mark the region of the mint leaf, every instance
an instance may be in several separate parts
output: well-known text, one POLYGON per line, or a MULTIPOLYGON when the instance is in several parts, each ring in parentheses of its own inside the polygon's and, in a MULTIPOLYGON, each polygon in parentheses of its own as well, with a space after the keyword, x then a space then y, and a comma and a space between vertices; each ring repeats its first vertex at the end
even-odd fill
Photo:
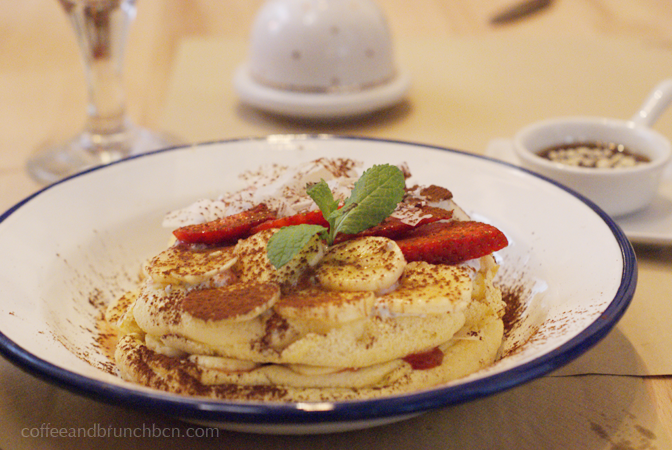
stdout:
POLYGON ((346 200, 343 209, 343 216, 337 219, 335 233, 355 234, 372 227, 378 224, 392 213, 403 198, 404 194, 405 181, 403 173, 398 167, 387 164, 385 165, 376 165, 365 171, 355 185, 350 197, 346 200))
POLYGON ((304 248, 315 235, 327 231, 325 227, 317 225, 300 224, 302 225, 288 226, 282 228, 271 236, 267 244, 267 256, 272 265, 277 269, 285 265, 304 248))
POLYGON ((325 218, 338 209, 338 201, 335 200, 331 191, 328 185, 324 179, 321 179, 318 183, 314 184, 307 189, 307 194, 313 199, 325 218))
POLYGON ((396 191, 403 196, 405 184, 403 172, 396 166, 388 164, 375 165, 365 171, 355 184, 350 197, 346 200, 345 205, 352 203, 359 204, 367 197, 381 190, 389 190, 396 191))
POLYGON ((321 234, 321 238, 326 240, 328 245, 333 244, 337 233, 355 234, 377 225, 392 213, 403 198, 405 191, 405 179, 402 171, 396 166, 386 164, 373 166, 364 172, 353 188, 350 198, 346 199, 342 208, 338 208, 339 202, 335 200, 327 184, 323 179, 307 188, 307 193, 316 203, 329 225, 329 229, 319 225, 309 225, 305 224, 283 227, 271 237, 267 245, 267 255, 274 267, 279 268, 286 264, 303 249, 316 234, 321 234))

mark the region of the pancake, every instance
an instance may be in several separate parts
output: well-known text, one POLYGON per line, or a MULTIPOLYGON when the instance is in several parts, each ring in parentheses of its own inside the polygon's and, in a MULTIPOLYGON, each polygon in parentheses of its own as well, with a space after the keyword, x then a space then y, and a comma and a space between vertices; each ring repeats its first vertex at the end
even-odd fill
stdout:
MULTIPOLYGON (((123 296, 108 308, 107 320, 120 331, 114 359, 121 376, 128 381, 172 393, 230 400, 288 401, 328 401, 372 398, 433 387, 469 375, 495 362, 503 339, 504 302, 493 281, 499 267, 491 254, 456 264, 434 264, 423 261, 407 262, 393 238, 359 235, 327 248, 316 236, 286 265, 277 270, 267 259, 266 243, 279 229, 266 229, 229 245, 204 247, 176 242, 144 264, 145 278, 137 290, 123 296)), ((467 219, 444 189, 415 188, 407 190, 406 200, 394 212, 415 227, 425 211, 417 205, 439 207, 454 214, 450 221, 467 219)), ((325 167, 353 169, 355 163, 339 164, 332 162, 317 164, 324 179, 325 167)), ((344 178, 337 170, 331 178, 344 178)))

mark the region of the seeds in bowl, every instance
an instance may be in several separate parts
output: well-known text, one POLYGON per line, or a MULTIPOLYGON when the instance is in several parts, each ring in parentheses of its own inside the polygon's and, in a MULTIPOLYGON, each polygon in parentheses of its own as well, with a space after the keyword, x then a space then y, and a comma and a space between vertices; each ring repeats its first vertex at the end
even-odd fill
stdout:
POLYGON ((650 158, 632 151, 622 144, 607 142, 574 142, 576 143, 564 144, 547 148, 539 152, 538 155, 551 161, 571 166, 593 168, 626 168, 650 162, 650 158))

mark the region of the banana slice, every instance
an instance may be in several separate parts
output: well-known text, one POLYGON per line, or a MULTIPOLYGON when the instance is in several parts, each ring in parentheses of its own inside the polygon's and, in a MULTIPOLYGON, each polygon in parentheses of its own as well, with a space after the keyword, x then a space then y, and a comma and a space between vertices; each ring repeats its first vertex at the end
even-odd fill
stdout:
POLYGON ((116 326, 129 309, 131 309, 139 294, 139 290, 136 290, 127 292, 110 303, 106 309, 104 318, 106 322, 116 326))
POLYGON ((181 309, 197 320, 217 322, 224 321, 243 322, 253 319, 272 307, 280 297, 280 285, 271 282, 263 283, 248 283, 237 283, 222 287, 190 291, 181 302, 181 309))
POLYGON ((200 248, 192 246, 179 244, 168 248, 147 262, 144 267, 144 271, 155 283, 166 284, 182 284, 195 285, 206 281, 230 268, 237 261, 234 252, 234 247, 212 247, 200 248))
POLYGON ((165 356, 179 358, 184 356, 187 354, 183 351, 175 348, 164 344, 161 339, 152 335, 148 334, 145 337, 145 344, 147 348, 157 353, 165 356))
POLYGON ((439 314, 456 312, 465 308, 471 300, 473 269, 461 266, 435 265, 424 262, 411 262, 406 267, 399 281, 399 286, 393 291, 378 298, 376 306, 385 306, 391 313, 402 314, 439 314))
POLYGON ((326 375, 336 373, 344 370, 339 367, 314 366, 303 364, 287 364, 285 367, 296 373, 300 375, 307 376, 313 376, 326 375))
POLYGON ((403 366, 403 362, 399 359, 355 369, 350 368, 343 370, 342 368, 330 373, 319 373, 319 369, 305 373, 296 370, 296 366, 289 367, 278 365, 268 365, 259 369, 273 385, 277 385, 298 388, 318 389, 343 388, 347 389, 372 388, 390 377, 395 376, 395 372, 408 372, 403 366))
POLYGON ((332 323, 342 323, 364 318, 370 314, 375 301, 375 294, 371 291, 350 292, 342 291, 326 291, 315 288, 309 288, 292 293, 283 294, 282 298, 275 304, 274 309, 280 316, 291 319, 315 320, 332 323))
POLYGON ((189 355, 188 360, 204 369, 211 370, 216 370, 224 372, 246 372, 254 369, 260 366, 260 364, 255 362, 224 357, 200 355, 189 355))
POLYGON ((401 275, 406 265, 405 259, 397 244, 393 240, 383 237, 371 236, 344 242, 330 248, 316 269, 316 276, 321 285, 328 289, 343 291, 371 291, 376 292, 383 291, 393 286, 401 275))
POLYGON ((273 281, 285 285, 295 285, 307 269, 316 265, 322 258, 324 254, 324 245, 316 235, 292 260, 278 270, 269 261, 267 255, 267 246, 269 238, 279 229, 268 229, 260 232, 248 238, 237 243, 235 250, 239 263, 234 267, 240 280, 244 282, 251 281, 262 282, 273 281))
POLYGON ((118 328, 120 335, 131 334, 137 334, 142 335, 144 332, 137 323, 133 312, 135 303, 140 294, 137 290, 126 294, 119 300, 122 302, 128 302, 128 307, 122 315, 117 318, 116 322, 111 322, 118 328))

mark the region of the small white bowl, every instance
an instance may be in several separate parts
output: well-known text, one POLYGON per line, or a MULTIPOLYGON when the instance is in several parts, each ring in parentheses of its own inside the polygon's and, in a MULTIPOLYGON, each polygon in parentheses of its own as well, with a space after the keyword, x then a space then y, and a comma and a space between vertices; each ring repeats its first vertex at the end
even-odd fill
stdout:
POLYGON ((661 176, 671 157, 672 153, 669 141, 659 133, 646 126, 630 121, 593 117, 568 117, 546 120, 532 124, 520 130, 514 137, 514 149, 524 167, 548 177, 575 190, 594 202, 608 214, 615 217, 633 213, 646 207, 653 199, 658 189, 661 176), (572 166, 542 157, 538 153, 551 147, 582 142, 597 142, 621 144, 633 152, 647 157, 651 161, 627 168, 593 168, 572 166))
POLYGON ((339 117, 370 112, 400 101, 409 86, 408 76, 397 69, 394 62, 391 37, 385 16, 377 5, 370 0, 267 0, 257 14, 252 27, 248 59, 235 74, 234 85, 243 102, 267 111, 301 117, 339 117))

